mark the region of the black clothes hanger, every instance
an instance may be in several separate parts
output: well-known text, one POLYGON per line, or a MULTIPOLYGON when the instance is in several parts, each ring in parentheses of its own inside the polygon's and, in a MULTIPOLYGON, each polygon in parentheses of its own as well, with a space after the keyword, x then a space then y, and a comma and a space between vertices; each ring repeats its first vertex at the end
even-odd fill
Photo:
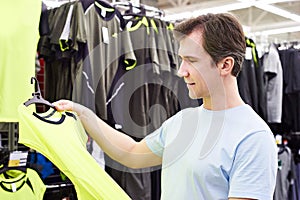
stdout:
POLYGON ((134 13, 133 10, 133 6, 131 2, 128 2, 127 6, 130 7, 125 11, 124 15, 129 15, 134 13))
POLYGON ((41 93, 38 81, 35 77, 32 77, 31 79, 31 83, 32 85, 34 81, 35 83, 35 90, 37 90, 33 93, 32 94, 33 97, 29 99, 25 102, 24 103, 25 106, 28 106, 32 104, 40 104, 48 106, 51 108, 55 109, 56 110, 54 105, 49 102, 42 97, 41 94, 41 93))
POLYGON ((118 9, 119 6, 124 7, 125 9, 124 13, 121 15, 124 17, 142 17, 146 15, 146 11, 142 5, 138 6, 133 5, 131 2, 115 2, 117 3, 113 3, 113 6, 118 9), (136 10, 136 11, 134 10, 135 8, 136 10))
POLYGON ((160 9, 142 4, 137 5, 133 5, 132 2, 127 2, 129 1, 123 2, 115 2, 111 4, 115 7, 123 7, 125 10, 123 14, 123 16, 140 17, 148 16, 152 17, 156 16, 160 17, 165 16, 165 15, 164 11, 160 10, 160 9), (151 15, 148 15, 149 14, 151 15))

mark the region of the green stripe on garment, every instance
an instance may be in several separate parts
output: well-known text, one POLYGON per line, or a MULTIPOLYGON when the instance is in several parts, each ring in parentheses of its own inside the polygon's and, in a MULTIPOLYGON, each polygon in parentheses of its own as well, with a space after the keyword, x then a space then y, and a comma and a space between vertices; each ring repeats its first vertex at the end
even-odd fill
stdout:
POLYGON ((251 45, 252 51, 252 56, 256 67, 260 66, 258 64, 258 62, 257 57, 255 49, 256 47, 255 43, 251 42, 247 37, 246 42, 250 47, 251 45))

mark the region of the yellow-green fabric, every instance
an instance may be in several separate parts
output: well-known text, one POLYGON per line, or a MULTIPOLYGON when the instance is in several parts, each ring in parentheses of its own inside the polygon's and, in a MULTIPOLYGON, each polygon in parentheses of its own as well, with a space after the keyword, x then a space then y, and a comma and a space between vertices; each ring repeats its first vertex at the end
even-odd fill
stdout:
POLYGON ((49 112, 41 114, 33 113, 30 108, 23 105, 20 105, 18 109, 20 114, 19 129, 19 142, 41 153, 57 166, 71 181, 74 185, 79 200, 123 200, 130 199, 129 197, 121 188, 99 165, 86 149, 87 135, 80 121, 75 112, 55 112, 53 115, 49 116, 49 112))
POLYGON ((0 122, 18 122, 18 114, 17 109, 19 104, 30 98, 34 88, 32 84, 30 84, 30 78, 35 75, 35 60, 38 40, 39 38, 39 34, 38 30, 42 4, 40 0, 18 0, 8 1, 4 0, 0 2, 0 25, 1 29, 0 34, 0 122))
POLYGON ((21 171, 17 170, 11 170, 7 171, 7 176, 4 176, 4 174, 0 174, 0 199, 7 200, 42 200, 44 196, 45 190, 46 192, 46 187, 37 172, 32 169, 28 168, 27 168, 25 173, 21 171), (13 191, 14 189, 15 187, 15 191, 13 191), (8 176, 9 178, 6 177, 8 176))

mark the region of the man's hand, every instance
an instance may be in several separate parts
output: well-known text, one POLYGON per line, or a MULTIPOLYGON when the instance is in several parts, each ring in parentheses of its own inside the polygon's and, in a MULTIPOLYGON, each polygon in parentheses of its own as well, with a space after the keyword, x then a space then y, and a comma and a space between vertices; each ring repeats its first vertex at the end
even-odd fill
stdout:
POLYGON ((60 100, 53 103, 53 104, 57 110, 58 111, 65 111, 63 110, 73 111, 74 103, 72 101, 68 100, 60 100))

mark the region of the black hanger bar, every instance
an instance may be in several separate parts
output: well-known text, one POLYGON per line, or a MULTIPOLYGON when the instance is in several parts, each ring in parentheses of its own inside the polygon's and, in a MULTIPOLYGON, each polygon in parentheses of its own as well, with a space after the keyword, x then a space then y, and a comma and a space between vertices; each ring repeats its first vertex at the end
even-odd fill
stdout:
POLYGON ((165 15, 164 11, 154 7, 142 4, 136 5, 135 5, 130 2, 115 2, 111 4, 116 7, 119 6, 128 7, 131 9, 127 12, 132 12, 132 8, 136 8, 140 10, 142 13, 143 11, 145 15, 146 14, 146 10, 147 11, 158 14, 161 17, 165 16, 165 15))

